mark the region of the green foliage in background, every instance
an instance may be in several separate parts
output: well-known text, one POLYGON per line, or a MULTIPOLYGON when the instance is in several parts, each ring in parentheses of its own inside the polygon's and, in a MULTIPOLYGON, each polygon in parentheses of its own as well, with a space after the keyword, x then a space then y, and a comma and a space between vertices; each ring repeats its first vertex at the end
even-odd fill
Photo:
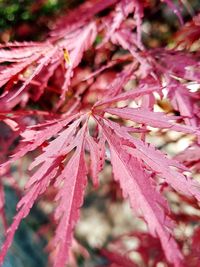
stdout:
POLYGON ((67 5, 66 0, 49 0, 43 1, 17 0, 9 0, 3 1, 5 0, 0 0, 0 25, 1 31, 7 28, 16 26, 18 24, 25 22, 33 22, 37 21, 38 18, 43 15, 51 16, 56 14, 57 13, 67 5), (33 6, 37 6, 38 5, 41 7, 36 11, 38 12, 33 12, 33 6))

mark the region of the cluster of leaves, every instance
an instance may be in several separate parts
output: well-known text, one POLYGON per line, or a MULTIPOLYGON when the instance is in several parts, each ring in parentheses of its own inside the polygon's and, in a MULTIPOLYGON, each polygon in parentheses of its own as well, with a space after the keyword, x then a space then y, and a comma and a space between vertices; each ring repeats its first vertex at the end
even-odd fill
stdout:
MULTIPOLYGON (((175 224, 182 220, 188 223, 195 219, 188 216, 181 218, 181 214, 175 214, 169 207, 166 195, 170 192, 175 192, 187 203, 196 207, 200 197, 200 184, 191 177, 191 171, 195 174, 199 172, 199 91, 190 89, 191 83, 198 85, 200 80, 199 46, 200 20, 198 15, 189 24, 183 25, 175 38, 174 48, 164 48, 147 49, 142 42, 142 29, 145 9, 151 8, 151 1, 125 0, 90 0, 68 13, 59 20, 44 42, 14 42, 0 45, 0 84, 2 91, 0 98, 0 113, 2 133, 1 140, 1 176, 8 175, 11 164, 36 149, 39 153, 29 167, 33 174, 26 183, 24 195, 17 205, 17 213, 7 231, 6 238, 0 254, 0 260, 2 264, 21 220, 27 216, 35 202, 51 187, 56 193, 54 200, 57 204, 54 217, 57 226, 54 237, 48 247, 54 254, 53 267, 64 267, 69 260, 74 228, 79 218, 79 210, 83 202, 84 194, 89 178, 95 187, 99 187, 99 174, 103 169, 105 160, 112 165, 113 177, 120 185, 124 198, 128 198, 132 210, 144 219, 153 238, 149 234, 136 233, 130 234, 143 240, 138 250, 147 266, 151 257, 148 253, 149 247, 153 246, 160 251, 159 255, 154 257, 155 264, 161 260, 177 267, 184 266, 193 261, 193 266, 200 262, 195 252, 184 256, 184 241, 177 242, 174 232, 175 224), (158 149, 145 138, 155 128, 162 132, 166 129, 193 136, 193 142, 185 151, 173 158, 158 149), (159 99, 160 103, 165 99, 170 107, 171 114, 155 111, 159 99)), ((122 255, 102 249, 101 253, 115 266, 136 266, 138 265, 122 255)), ((164 1, 176 15, 182 25, 181 9, 170 0, 164 1)), ((1 196, 3 204, 3 192, 1 188, 1 196)))

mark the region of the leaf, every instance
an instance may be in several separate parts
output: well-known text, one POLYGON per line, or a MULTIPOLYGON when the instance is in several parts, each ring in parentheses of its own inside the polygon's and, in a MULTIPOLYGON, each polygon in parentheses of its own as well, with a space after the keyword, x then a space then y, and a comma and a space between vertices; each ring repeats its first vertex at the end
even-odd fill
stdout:
POLYGON ((76 145, 76 139, 80 138, 78 133, 77 135, 77 129, 79 126, 84 117, 81 117, 73 122, 67 129, 65 129, 59 133, 57 138, 56 138, 47 145, 44 149, 42 154, 35 158, 35 159, 31 164, 29 168, 30 169, 32 169, 43 162, 47 161, 46 160, 54 158, 68 154, 76 145))
POLYGON ((92 179, 94 187, 96 187, 97 188, 99 184, 98 177, 99 172, 103 169, 103 165, 105 160, 105 141, 103 137, 102 136, 99 142, 94 141, 96 140, 88 134, 86 136, 86 142, 88 145, 90 153, 90 159, 91 163, 90 164, 92 179))
MULTIPOLYGON (((75 43, 71 49, 69 54, 71 65, 70 67, 66 61, 65 63, 65 67, 66 69, 65 74, 65 78, 64 83, 62 87, 62 92, 60 100, 57 105, 58 108, 64 101, 65 94, 67 91, 70 84, 70 79, 72 78, 73 74, 73 69, 78 66, 82 59, 83 55, 84 52, 89 49, 89 48, 93 43, 96 37, 97 33, 96 27, 95 23, 91 23, 81 29, 78 34, 79 38, 77 39, 76 40, 76 46, 75 43)), ((74 38, 71 39, 70 42, 74 42, 74 38)))
POLYGON ((67 34, 65 33, 71 32, 80 27, 83 25, 88 24, 86 23, 92 19, 95 15, 118 2, 118 0, 106 0, 108 1, 102 0, 95 0, 91 2, 87 1, 78 7, 76 9, 72 10, 58 20, 56 26, 52 32, 51 31, 51 35, 54 39, 55 37, 59 38, 63 37, 67 34), (76 15, 79 14, 79 16, 76 15))
MULTIPOLYGON (((150 51, 150 55, 153 55, 154 59, 156 59, 162 68, 161 68, 164 75, 168 74, 172 77, 176 77, 181 78, 187 80, 196 81, 200 81, 199 59, 199 53, 190 53, 176 50, 172 49, 171 50, 163 49, 155 49, 150 51)), ((175 80, 174 84, 175 83, 177 89, 177 83, 175 80)), ((182 84, 179 85, 182 86, 182 84)))
POLYGON ((59 201, 59 204, 56 210, 55 214, 55 218, 60 220, 59 224, 56 231, 56 234, 53 241, 53 245, 56 249, 56 254, 54 262, 54 267, 64 267, 66 263, 68 256, 69 250, 72 240, 72 236, 74 227, 79 217, 79 209, 83 202, 84 191, 86 186, 87 178, 87 173, 84 158, 84 144, 85 126, 79 139, 79 143, 76 150, 59 177, 56 179, 60 180, 64 180, 62 186, 59 190, 59 192, 56 197, 56 201, 59 201))
POLYGON ((120 137, 110 129, 102 122, 98 122, 101 124, 103 132, 108 143, 110 148, 111 156, 111 163, 113 167, 113 171, 115 179, 120 182, 124 195, 124 196, 129 198, 130 204, 133 210, 141 212, 144 218, 148 225, 150 231, 153 236, 158 236, 165 251, 166 256, 169 262, 173 263, 175 267, 176 266, 181 266, 181 264, 183 257, 175 241, 172 237, 171 231, 172 227, 171 221, 167 215, 167 207, 165 201, 162 197, 153 187, 150 180, 150 176, 144 170, 140 161, 126 152, 122 147, 122 141, 120 137))
POLYGON ((108 108, 104 110, 107 112, 125 119, 131 120, 131 121, 143 124, 147 124, 150 126, 162 129, 163 128, 168 128, 171 130, 173 130, 190 134, 195 134, 199 136, 200 134, 200 130, 199 132, 198 128, 184 125, 176 124, 169 121, 178 119, 178 117, 172 116, 168 116, 161 112, 155 112, 142 108, 131 108, 125 107, 127 108, 108 108))
MULTIPOLYGON (((86 124, 76 138, 76 129, 80 123, 83 117, 77 120, 73 123, 66 129, 62 131, 59 137, 54 140, 46 147, 44 152, 38 157, 35 160, 31 165, 31 169, 32 168, 40 164, 42 165, 38 169, 29 180, 26 185, 26 188, 28 191, 24 197, 18 202, 17 206, 18 212, 14 219, 12 224, 9 228, 0 255, 0 264, 3 262, 5 255, 13 240, 14 234, 18 227, 22 219, 27 216, 34 203, 40 195, 44 193, 46 189, 49 185, 51 181, 55 178, 64 156, 65 157, 73 148, 77 146, 77 151, 69 162, 67 166, 70 166, 69 171, 73 173, 73 174, 76 179, 76 175, 80 176, 81 170, 85 178, 85 171, 83 156, 83 145, 84 135, 86 124), (80 167, 80 172, 75 175, 74 169, 77 165, 77 160, 80 161, 78 171, 80 167), (69 143, 72 142, 72 145, 69 143)), ((29 134, 28 139, 36 137, 34 135, 30 136, 29 134)), ((58 176, 57 178, 58 182, 60 179, 58 176)), ((57 126, 56 133, 59 129, 57 126)), ((62 265, 54 265, 57 267, 62 265)), ((68 179, 72 177, 69 175, 68 179)), ((65 173, 66 167, 63 172, 65 173)), ((60 205, 62 206, 62 200, 60 205)), ((75 194, 78 192, 76 190, 75 194)), ((61 207, 59 210, 61 211, 61 207)))
POLYGON ((200 19, 200 14, 197 14, 197 15, 193 17, 191 21, 187 22, 177 33, 176 32, 175 39, 177 43, 177 46, 181 45, 183 47, 189 50, 189 49, 193 43, 194 44, 197 40, 198 42, 200 31, 199 23, 200 19))
MULTIPOLYGON (((153 86, 150 88, 149 88, 146 86, 139 86, 135 89, 133 89, 129 91, 117 94, 117 95, 112 97, 106 98, 97 102, 94 106, 95 108, 97 107, 98 109, 98 106, 109 105, 116 102, 126 100, 133 100, 146 95, 151 94, 159 90, 158 86, 153 86)), ((125 85, 123 82, 123 86, 125 85)))
MULTIPOLYGON (((18 63, 9 65, 0 71, 0 86, 1 86, 5 85, 8 81, 16 75, 23 71, 24 69, 40 57, 41 56, 37 54, 33 54, 29 59, 29 60, 28 64, 26 61, 22 61, 18 63)), ((2 96, 1 97, 2 99, 2 96)))
MULTIPOLYGON (((23 47, 22 43, 18 48, 13 48, 9 50, 5 49, 0 49, 0 62, 5 62, 3 61, 11 62, 15 62, 28 59, 29 58, 38 53, 39 53, 40 56, 41 50, 42 49, 44 49, 44 43, 43 45, 39 45, 31 46, 28 42, 27 47, 23 47)), ((9 47, 8 43, 6 47, 9 47)))
POLYGON ((112 35, 119 29, 122 23, 127 16, 131 13, 133 13, 135 1, 122 1, 118 4, 116 5, 115 10, 113 13, 112 21, 110 21, 110 17, 106 23, 104 21, 106 28, 107 26, 107 31, 105 36, 103 40, 100 44, 98 48, 102 47, 102 46, 110 40, 112 35))
POLYGON ((142 71, 144 74, 146 76, 151 73, 152 69, 152 68, 148 61, 148 58, 142 57, 140 53, 136 50, 135 43, 136 45, 137 41, 130 29, 126 29, 124 30, 118 30, 112 37, 112 42, 115 44, 120 45, 123 49, 128 50, 133 57, 135 59, 136 59, 139 64, 141 64, 141 67, 142 71))
POLYGON ((25 155, 29 152, 34 150, 41 145, 47 140, 51 138, 51 137, 55 135, 74 119, 78 116, 76 115, 72 115, 65 119, 55 120, 42 125, 35 125, 37 126, 28 127, 25 131, 20 134, 23 138, 21 142, 21 146, 19 147, 17 152, 11 156, 10 160, 3 164, 3 166, 6 166, 11 163, 17 160, 25 155), (40 128, 35 130, 34 130, 34 127, 40 128))
POLYGON ((189 168, 190 168, 198 173, 200 170, 200 146, 198 144, 194 144, 188 147, 184 150, 175 156, 174 159, 182 163, 189 168))
POLYGON ((40 195, 44 193, 51 180, 55 177, 60 161, 58 158, 56 161, 48 162, 46 163, 47 167, 45 172, 37 172, 40 173, 40 177, 38 177, 38 182, 37 182, 32 186, 27 194, 22 198, 18 204, 18 208, 19 210, 16 216, 15 216, 11 225, 8 229, 6 234, 6 238, 1 249, 0 256, 0 265, 2 265, 7 252, 12 243, 14 235, 22 219, 23 219, 29 214, 30 210, 38 197, 40 195))
POLYGON ((126 140, 125 144, 127 152, 134 156, 136 158, 143 161, 149 168, 159 175, 178 192, 179 192, 187 196, 195 197, 199 202, 200 198, 200 184, 196 181, 185 175, 177 171, 173 168, 170 168, 170 166, 178 168, 184 171, 189 171, 186 167, 177 161, 168 159, 161 151, 157 150, 152 146, 138 139, 131 137, 125 129, 121 127, 116 123, 112 122, 108 120, 104 120, 104 124, 108 125, 113 131, 117 133, 122 140, 126 140))
POLYGON ((37 61, 37 65, 33 71, 30 75, 25 81, 23 84, 17 91, 9 100, 9 101, 11 100, 21 93, 26 87, 33 79, 42 69, 44 67, 50 62, 57 52, 58 51, 58 47, 55 47, 46 52, 46 55, 37 61))
POLYGON ((188 125, 195 127, 196 126, 197 128, 198 124, 198 120, 197 113, 198 109, 196 105, 197 104, 195 95, 189 92, 189 90, 183 86, 178 86, 178 89, 175 89, 176 84, 175 84, 171 86, 168 86, 169 91, 168 96, 171 101, 171 103, 173 106, 175 110, 179 111, 181 116, 183 116, 184 122, 188 125))
POLYGON ((114 263, 115 264, 118 264, 113 266, 116 267, 124 267, 122 266, 131 267, 135 267, 139 266, 135 264, 125 255, 122 255, 119 253, 111 251, 104 249, 103 249, 99 252, 110 261, 112 265, 111 265, 112 267, 114 263))
POLYGON ((14 48, 12 47, 18 48, 18 47, 22 48, 25 47, 23 48, 29 47, 44 46, 42 45, 46 46, 47 45, 42 42, 34 42, 30 41, 26 42, 27 41, 21 42, 14 41, 12 42, 8 42, 4 44, 1 43, 0 46, 0 48, 14 48))

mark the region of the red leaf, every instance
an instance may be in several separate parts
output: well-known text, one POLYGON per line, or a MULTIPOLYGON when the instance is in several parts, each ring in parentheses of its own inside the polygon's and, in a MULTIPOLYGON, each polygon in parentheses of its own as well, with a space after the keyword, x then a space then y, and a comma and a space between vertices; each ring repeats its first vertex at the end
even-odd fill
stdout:
POLYGON ((61 174, 57 179, 64 181, 62 186, 59 190, 56 200, 60 202, 56 210, 55 216, 57 220, 61 219, 57 228, 55 237, 53 241, 53 245, 56 249, 56 254, 54 262, 54 267, 65 267, 68 256, 69 250, 71 244, 73 231, 75 225, 79 217, 79 209, 83 202, 84 192, 87 180, 87 173, 85 164, 84 159, 84 143, 85 127, 84 127, 81 134, 78 146, 74 154, 65 167, 61 174))
POLYGON ((150 126, 158 128, 168 128, 171 130, 193 134, 200 135, 200 131, 197 128, 189 126, 177 124, 171 122, 169 121, 178 119, 178 117, 172 116, 168 116, 161 112, 154 112, 146 109, 140 108, 130 108, 126 107, 128 108, 108 108, 104 110, 107 112, 125 119, 131 120, 131 121, 143 124, 147 124, 150 126))
POLYGON ((12 158, 2 165, 6 166, 22 157, 29 152, 34 150, 42 144, 42 143, 58 133, 59 131, 77 117, 77 115, 73 115, 71 116, 70 116, 65 119, 56 120, 45 123, 45 124, 28 127, 25 131, 20 134, 23 138, 21 143, 21 147, 19 147, 17 152, 10 157, 12 158), (35 130, 34 129, 35 127, 40 128, 35 130))
MULTIPOLYGON (((0 265, 2 265, 7 252, 12 243, 14 235, 22 219, 23 219, 29 214, 30 210, 38 197, 40 195, 44 193, 51 180, 54 178, 57 172, 58 166, 60 162, 60 159, 57 159, 57 160, 45 163, 46 167, 44 172, 37 172, 41 175, 38 178, 38 182, 37 182, 32 186, 27 194, 22 198, 18 204, 18 209, 20 209, 14 219, 11 225, 8 229, 7 231, 6 238, 1 249, 0 256, 0 265)), ((40 170, 43 171, 43 165, 40 170)))
MULTIPOLYGON (((122 266, 131 267, 136 267, 137 265, 132 262, 126 255, 121 255, 120 253, 114 252, 109 251, 105 249, 102 249, 100 252, 103 256, 107 258, 111 263, 111 267, 114 264, 118 264, 116 265, 118 267, 124 267, 122 266)), ((114 266, 114 267, 116 266, 115 265, 114 266)))
MULTIPOLYGON (((61 225, 62 225, 68 213, 72 213, 70 216, 70 223, 71 227, 66 233, 67 240, 61 241, 61 248, 58 253, 64 253, 59 255, 55 262, 55 266, 58 267, 64 266, 67 255, 64 250, 72 233, 70 233, 78 216, 77 209, 81 204, 81 200, 83 197, 79 198, 81 193, 83 194, 83 187, 85 186, 86 172, 84 160, 84 137, 87 124, 77 133, 76 132, 78 126, 84 117, 84 116, 74 122, 66 129, 61 132, 59 136, 55 139, 45 148, 43 153, 33 162, 31 166, 32 168, 40 164, 42 164, 29 180, 26 185, 28 191, 24 197, 18 202, 17 206, 18 212, 13 221, 12 225, 9 227, 4 244, 0 253, 0 264, 3 263, 4 258, 12 242, 15 233, 22 219, 27 216, 34 203, 41 194, 43 194, 50 183, 56 176, 60 165, 63 160, 63 156, 66 156, 73 148, 77 146, 76 152, 64 169, 62 173, 57 179, 58 183, 62 177, 66 178, 64 184, 64 189, 59 192, 57 199, 61 198, 59 208, 57 212, 57 218, 60 218, 62 211, 63 201, 71 205, 66 196, 63 199, 62 194, 66 193, 66 188, 73 194, 71 200, 73 209, 66 210, 65 216, 63 216, 57 232, 56 239, 60 239, 59 234, 61 225), (79 166, 76 170, 77 162, 79 166), (67 186, 71 184, 71 188, 67 186), (70 179, 74 178, 74 181, 70 179)), ((60 128, 53 125, 53 133, 57 133, 63 125, 61 122, 60 128)), ((36 137, 37 133, 29 133, 28 138, 29 141, 36 137)), ((64 121, 68 124, 73 118, 73 116, 64 121)), ((48 133, 45 137, 49 137, 48 133)))
POLYGON ((173 168, 170 168, 170 166, 175 166, 173 167, 179 168, 183 171, 189 171, 184 165, 182 165, 176 161, 168 159, 161 151, 157 150, 152 146, 130 136, 127 131, 116 123, 106 120, 104 120, 104 125, 106 124, 114 130, 122 140, 126 140, 125 145, 127 152, 129 153, 138 159, 144 162, 146 167, 150 168, 152 171, 160 175, 169 184, 177 191, 188 196, 194 196, 199 202, 200 198, 200 185, 197 181, 193 180, 189 177, 177 171, 173 168))
POLYGON ((99 121, 102 127, 103 132, 108 143, 110 148, 111 154, 111 162, 113 169, 115 179, 119 181, 123 191, 125 197, 128 197, 132 208, 134 210, 141 213, 148 225, 150 231, 153 236, 158 236, 160 240, 168 261, 172 263, 176 266, 181 266, 181 264, 183 257, 175 241, 172 236, 172 231, 171 233, 172 225, 170 220, 167 215, 168 211, 165 201, 161 195, 154 188, 151 183, 150 177, 147 172, 143 169, 141 162, 134 157, 127 153, 125 149, 124 150, 122 146, 123 142, 120 136, 113 132, 114 129, 109 129, 104 123, 99 121))
POLYGON ((57 106, 59 107, 63 102, 64 100, 65 94, 67 91, 70 84, 70 81, 73 75, 73 69, 78 66, 82 59, 83 55, 84 52, 89 49, 89 48, 93 43, 95 39, 97 34, 96 25, 95 23, 91 23, 84 27, 80 30, 77 31, 79 32, 75 35, 76 39, 75 41, 74 38, 74 33, 71 38, 69 33, 69 40, 66 41, 70 44, 69 45, 74 42, 75 42, 73 46, 68 48, 70 51, 70 59, 71 65, 69 65, 66 61, 65 64, 66 71, 65 74, 65 79, 64 83, 62 87, 62 92, 60 101, 57 106), (79 36, 78 40, 77 36, 79 36))
POLYGON ((105 142, 104 138, 101 137, 100 141, 97 143, 88 133, 86 136, 86 141, 88 145, 90 153, 90 158, 91 162, 90 165, 92 178, 93 184, 97 188, 99 183, 98 179, 98 175, 101 170, 102 170, 105 158, 105 142))

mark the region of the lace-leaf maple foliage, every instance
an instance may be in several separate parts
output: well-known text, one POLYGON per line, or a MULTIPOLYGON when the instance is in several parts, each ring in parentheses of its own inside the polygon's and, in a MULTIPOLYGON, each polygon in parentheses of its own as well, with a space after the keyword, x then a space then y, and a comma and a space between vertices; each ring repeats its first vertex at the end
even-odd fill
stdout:
MULTIPOLYGON (((200 80, 199 61, 199 51, 190 52, 190 45, 194 45, 197 40, 200 29, 198 16, 190 23, 184 26, 180 8, 171 1, 164 1, 177 15, 180 25, 180 33, 176 35, 174 48, 164 48, 149 49, 142 43, 142 24, 144 19, 145 9, 151 8, 151 1, 105 0, 90 0, 69 12, 59 20, 44 42, 15 42, 0 45, 0 84, 2 91, 0 98, 0 117, 2 122, 9 130, 9 139, 2 145, 1 158, 1 173, 5 176, 9 172, 11 164, 31 152, 37 150, 38 154, 29 167, 33 174, 27 181, 24 194, 17 206, 17 213, 7 231, 5 240, 0 253, 0 260, 2 264, 21 220, 27 216, 35 202, 44 194, 48 187, 54 187, 57 193, 54 200, 57 204, 55 211, 55 220, 57 224, 55 235, 49 246, 54 253, 54 267, 63 267, 68 263, 74 228, 79 218, 80 207, 83 203, 85 190, 90 177, 95 188, 99 186, 99 174, 104 168, 105 160, 112 165, 113 177, 120 185, 124 198, 128 198, 132 210, 144 219, 152 236, 159 239, 164 254, 159 257, 173 266, 186 266, 191 259, 183 251, 181 241, 177 242, 174 232, 175 223, 179 222, 168 204, 164 188, 172 192, 176 191, 186 202, 195 203, 200 200, 200 184, 189 174, 198 172, 199 168, 198 143, 200 135, 199 122, 199 92, 190 90, 189 86, 192 82, 198 84, 200 80), (162 133, 171 130, 193 136, 191 145, 174 159, 145 140, 154 127, 162 133), (156 104, 164 99, 169 102, 171 114, 155 111, 156 104), (9 148, 20 134, 20 142, 12 147, 16 150, 11 153, 9 148), (180 38, 181 34, 187 35, 185 39, 180 38)), ((102 249, 102 254, 117 266, 139 266, 128 258, 102 249)), ((143 246, 142 258, 146 259, 143 252, 149 248, 143 246)), ((149 236, 149 247, 153 242, 149 236)))

